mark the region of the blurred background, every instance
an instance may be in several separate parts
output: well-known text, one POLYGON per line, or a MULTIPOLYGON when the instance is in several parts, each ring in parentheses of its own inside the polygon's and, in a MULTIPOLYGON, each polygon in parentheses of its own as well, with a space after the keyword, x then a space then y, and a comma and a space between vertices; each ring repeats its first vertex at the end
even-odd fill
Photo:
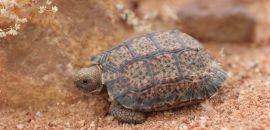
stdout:
MULTIPOLYGON (((14 23, 14 15, 4 15, 3 10, 0 14, 0 122, 0 129, 17 128, 16 129, 61 127, 68 128, 96 128, 111 129, 110 125, 117 129, 134 128, 139 129, 143 126, 118 125, 110 116, 106 116, 107 102, 100 96, 86 97, 73 86, 72 75, 77 69, 90 65, 90 57, 103 52, 131 36, 153 31, 172 29, 178 29, 194 37, 203 43, 209 51, 222 65, 229 74, 229 78, 220 93, 210 101, 195 107, 193 111, 187 109, 181 110, 171 115, 165 112, 158 113, 149 119, 150 123, 145 123, 143 128, 164 128, 168 126, 161 124, 167 122, 171 128, 194 128, 198 127, 207 128, 251 128, 269 128, 270 124, 270 88, 270 61, 267 57, 270 53, 270 0, 264 0, 146 0, 56 0, 49 3, 45 0, 17 0, 14 7, 9 5, 9 11, 20 18, 27 18, 27 22, 21 22, 20 26, 16 25, 18 20, 14 23), (150 122, 162 121, 154 125, 150 122), (106 124, 97 123, 104 120, 106 124), (208 114, 214 111, 215 115, 208 114), (205 120, 204 125, 199 124, 205 120), (191 124, 194 119, 195 125, 191 124)), ((7 5, 3 4, 0 0, 0 8, 5 10, 7 5)))

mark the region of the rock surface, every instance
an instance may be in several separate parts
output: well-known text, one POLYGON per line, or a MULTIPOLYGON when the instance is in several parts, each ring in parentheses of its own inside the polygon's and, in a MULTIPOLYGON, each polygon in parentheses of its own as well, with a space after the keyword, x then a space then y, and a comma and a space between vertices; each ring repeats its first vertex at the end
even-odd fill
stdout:
POLYGON ((90 64, 90 56, 96 54, 118 42, 125 35, 118 19, 113 0, 105 1, 94 0, 84 1, 72 0, 68 2, 62 1, 58 1, 54 4, 58 5, 60 11, 54 16, 41 16, 32 20, 32 22, 28 24, 18 36, 14 37, 8 37, 4 39, 0 39, 0 61, 1 70, 0 77, 0 103, 0 107, 42 107, 60 102, 75 102, 79 95, 73 85, 72 76, 75 69, 90 64))
POLYGON ((256 25, 255 18, 242 2, 240 2, 237 0, 197 0, 193 0, 188 3, 180 8, 177 15, 178 15, 179 19, 178 21, 181 29, 191 35, 201 40, 209 41, 226 42, 250 42, 254 40, 255 30, 256 25))

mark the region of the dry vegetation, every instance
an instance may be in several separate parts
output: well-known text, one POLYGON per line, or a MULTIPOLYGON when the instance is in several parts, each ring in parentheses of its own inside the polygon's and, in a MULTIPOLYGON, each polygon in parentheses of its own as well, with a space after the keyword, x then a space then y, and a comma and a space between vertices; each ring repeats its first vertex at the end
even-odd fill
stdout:
POLYGON ((53 5, 51 0, 42 1, 36 0, 1 0, 0 3, 0 17, 2 22, 0 22, 0 38, 2 38, 10 35, 15 36, 18 34, 18 30, 22 29, 21 28, 21 25, 27 23, 29 18, 30 20, 35 13, 43 14, 48 12, 52 12, 55 13, 58 11, 58 7, 53 5), (5 28, 1 27, 4 26, 5 28))
MULTIPOLYGON (((120 123, 107 114, 108 103, 104 97, 98 95, 86 96, 73 87, 72 78, 74 71, 81 67, 89 65, 89 57, 106 50, 121 41, 133 35, 151 30, 159 30, 178 27, 176 10, 188 0, 166 0, 158 2, 154 0, 145 1, 141 0, 90 0, 84 1, 72 0, 68 1, 58 0, 46 8, 52 9, 55 5, 60 9, 55 15, 36 15, 29 20, 17 36, 7 36, 0 39, 0 129, 46 129, 53 128, 62 129, 66 128, 81 129, 170 129, 218 129, 222 130, 239 129, 270 129, 270 61, 268 55, 270 55, 270 37, 269 20, 270 16, 269 1, 263 0, 256 2, 248 0, 241 0, 253 13, 257 20, 256 37, 255 41, 251 43, 230 43, 204 42, 205 46, 221 63, 230 76, 222 89, 211 99, 201 104, 169 111, 151 113, 145 124, 133 125, 120 123)), ((0 26, 2 30, 10 25, 16 25, 12 23, 2 23, 0 18, 0 26)), ((41 3, 38 7, 44 8, 41 3)))

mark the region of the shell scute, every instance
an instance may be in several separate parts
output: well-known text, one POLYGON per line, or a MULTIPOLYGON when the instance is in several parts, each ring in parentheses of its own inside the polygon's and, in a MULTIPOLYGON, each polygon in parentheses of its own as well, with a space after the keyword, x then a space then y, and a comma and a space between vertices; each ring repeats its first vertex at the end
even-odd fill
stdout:
POLYGON ((177 79, 179 76, 180 75, 176 64, 176 60, 171 54, 165 53, 160 55, 154 56, 151 60, 150 58, 150 63, 154 78, 156 78, 154 79, 160 83, 158 84, 162 84, 162 81, 166 83, 167 82, 173 82, 170 80, 177 80, 177 79))
POLYGON ((126 65, 126 66, 123 70, 122 74, 123 78, 125 78, 129 84, 130 90, 132 91, 139 92, 144 90, 145 89, 152 87, 153 85, 152 75, 150 74, 150 70, 148 66, 148 64, 143 61, 138 61, 131 64, 126 65))
POLYGON ((108 58, 108 62, 112 64, 117 68, 121 68, 119 67, 124 64, 128 61, 132 60, 133 58, 131 54, 126 46, 120 46, 119 48, 115 49, 112 50, 109 54, 108 58))
POLYGON ((180 41, 178 41, 176 36, 174 36, 173 31, 170 31, 166 32, 159 32, 152 36, 153 40, 157 42, 161 49, 163 49, 167 51, 171 51, 180 49, 184 47, 184 44, 181 44, 180 41))
POLYGON ((134 51, 136 55, 136 56, 141 57, 148 56, 152 54, 158 50, 154 42, 149 38, 145 36, 141 37, 135 38, 132 40, 131 39, 132 44, 129 44, 130 48, 132 48, 133 51, 134 49, 134 51))
POLYGON ((198 78, 207 71, 207 67, 211 67, 212 66, 208 66, 213 62, 214 62, 208 53, 205 52, 207 51, 200 49, 191 49, 187 50, 180 52, 177 56, 179 63, 179 65, 180 71, 183 77, 189 79, 194 79, 198 78))

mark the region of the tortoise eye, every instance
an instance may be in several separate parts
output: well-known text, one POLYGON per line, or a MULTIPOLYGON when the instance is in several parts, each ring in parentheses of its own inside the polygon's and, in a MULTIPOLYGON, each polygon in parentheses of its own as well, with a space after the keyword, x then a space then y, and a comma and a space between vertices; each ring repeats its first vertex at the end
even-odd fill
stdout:
POLYGON ((90 82, 87 80, 82 80, 82 84, 88 84, 90 82))
POLYGON ((89 79, 85 79, 81 80, 80 84, 83 86, 90 85, 91 84, 91 80, 89 79))

